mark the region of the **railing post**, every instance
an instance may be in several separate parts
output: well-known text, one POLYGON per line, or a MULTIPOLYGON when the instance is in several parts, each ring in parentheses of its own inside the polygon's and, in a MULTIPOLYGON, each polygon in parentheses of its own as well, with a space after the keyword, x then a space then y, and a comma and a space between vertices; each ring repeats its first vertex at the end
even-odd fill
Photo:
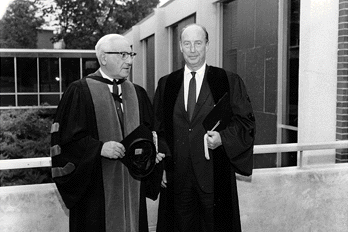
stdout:
POLYGON ((303 166, 303 150, 300 150, 299 153, 299 168, 302 168, 303 166))

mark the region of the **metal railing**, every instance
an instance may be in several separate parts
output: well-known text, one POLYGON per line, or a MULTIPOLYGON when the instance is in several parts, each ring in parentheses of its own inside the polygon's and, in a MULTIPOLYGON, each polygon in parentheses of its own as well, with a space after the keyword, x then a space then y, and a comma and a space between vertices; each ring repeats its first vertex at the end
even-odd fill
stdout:
MULTIPOLYGON (((261 145, 254 145, 254 154, 280 153, 283 152, 299 152, 299 157, 298 167, 302 168, 303 164, 303 151, 315 150, 336 149, 348 149, 348 140, 344 140, 340 141, 336 141, 321 143, 302 143, 304 144, 296 143, 281 144, 261 145)), ((0 170, 19 169, 30 168, 51 167, 51 157, 42 157, 40 158, 28 158, 5 160, 0 160, 0 170)))

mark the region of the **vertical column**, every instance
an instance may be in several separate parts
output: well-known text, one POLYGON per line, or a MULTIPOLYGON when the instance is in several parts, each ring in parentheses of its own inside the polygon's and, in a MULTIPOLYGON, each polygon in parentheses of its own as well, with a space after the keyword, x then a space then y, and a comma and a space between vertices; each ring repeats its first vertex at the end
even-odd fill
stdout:
MULTIPOLYGON (((348 140, 348 0, 339 0, 339 13, 338 36, 338 53, 337 76, 337 91, 336 130, 336 140, 348 140)), ((336 163, 348 162, 348 148, 346 149, 337 149, 336 154, 336 163)))
MULTIPOLYGON (((298 130, 298 143, 316 143, 327 142, 336 140, 337 96, 337 66, 338 28, 339 0, 328 0, 324 1, 312 0, 301 1, 300 8, 300 37, 299 60, 299 87, 298 130)), ((305 151, 303 159, 304 165, 310 165, 335 163, 336 153, 336 149, 327 149, 329 150, 309 151, 305 151)))
POLYGON ((136 57, 133 61, 132 74, 133 74, 132 79, 133 83, 135 83, 143 87, 147 86, 146 85, 146 79, 143 77, 145 76, 144 69, 144 51, 140 37, 140 26, 141 25, 137 24, 136 25, 132 27, 130 35, 131 35, 129 39, 132 41, 133 51, 137 53, 136 57))
POLYGON ((171 72, 170 65, 171 60, 170 57, 172 56, 172 52, 169 46, 169 28, 166 28, 166 14, 164 8, 155 8, 155 16, 156 20, 155 21, 156 23, 155 28, 155 49, 154 47, 155 55, 155 88, 157 88, 158 80, 163 76, 171 72))

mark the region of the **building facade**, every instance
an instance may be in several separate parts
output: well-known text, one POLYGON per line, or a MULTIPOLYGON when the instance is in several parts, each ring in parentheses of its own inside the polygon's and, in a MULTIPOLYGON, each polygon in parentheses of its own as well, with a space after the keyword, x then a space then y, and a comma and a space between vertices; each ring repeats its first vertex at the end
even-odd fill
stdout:
POLYGON ((40 49, 53 49, 54 47, 53 42, 52 44, 51 39, 54 35, 54 30, 52 29, 38 29, 37 32, 38 33, 37 38, 37 48, 40 49))
MULTIPOLYGON (((154 10, 156 11, 124 34, 132 42, 134 51, 138 53, 134 61, 133 76, 135 82, 146 87, 151 98, 153 97, 159 78, 183 66, 183 59, 179 49, 179 32, 186 25, 194 22, 205 26, 209 34, 209 49, 207 57, 207 63, 239 74, 244 80, 254 107, 257 124, 256 144, 299 143, 316 143, 348 139, 348 93, 347 74, 348 70, 347 59, 347 9, 348 1, 338 0, 323 1, 315 0, 207 0, 173 0, 154 10)), ((298 154, 294 153, 255 155, 254 168, 290 166, 296 165, 298 161, 298 154)), ((316 164, 342 162, 348 161, 347 149, 329 150, 310 152, 305 155, 304 164, 316 164)))
MULTIPOLYGON (((197 23, 205 26, 209 34, 209 50, 207 56, 207 63, 239 74, 245 83, 254 108, 257 125, 256 144, 305 143, 316 143, 348 139, 348 0, 203 0, 170 0, 124 34, 130 40, 136 54, 130 79, 146 88, 151 99, 154 95, 158 80, 163 76, 182 67, 184 62, 179 46, 180 31, 186 24, 197 23)), ((0 49, 1 62, 0 79, 0 108, 39 106, 46 103, 55 108, 69 83, 96 70, 98 66, 94 51, 70 50, 34 50, 0 49)), ((297 166, 299 155, 295 152, 254 155, 254 168, 297 166)), ((342 162, 348 161, 348 149, 306 152, 303 164, 316 164, 342 162)))

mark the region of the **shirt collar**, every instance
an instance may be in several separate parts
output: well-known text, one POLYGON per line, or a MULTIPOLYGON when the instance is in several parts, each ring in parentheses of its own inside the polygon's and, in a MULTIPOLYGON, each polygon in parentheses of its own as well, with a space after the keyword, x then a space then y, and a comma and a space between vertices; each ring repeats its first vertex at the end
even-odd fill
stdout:
MULTIPOLYGON (((206 67, 206 62, 202 65, 201 69, 200 67, 197 71, 194 71, 199 75, 197 76, 203 77, 204 75, 204 74, 206 67)), ((185 77, 186 75, 191 74, 192 70, 189 69, 187 65, 185 65, 184 72, 185 77)))

